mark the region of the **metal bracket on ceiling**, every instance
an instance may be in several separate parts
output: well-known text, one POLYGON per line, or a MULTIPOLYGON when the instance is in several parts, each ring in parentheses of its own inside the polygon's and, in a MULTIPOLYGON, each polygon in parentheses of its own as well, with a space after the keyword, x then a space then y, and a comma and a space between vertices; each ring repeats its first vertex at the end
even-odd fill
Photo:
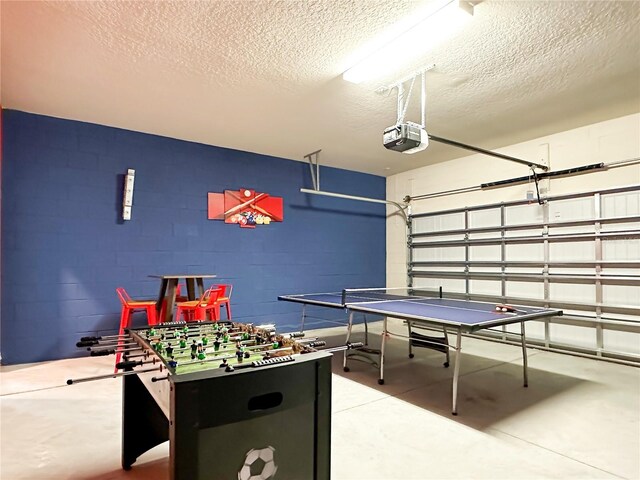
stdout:
POLYGON ((386 94, 395 88, 398 88, 408 81, 411 80, 420 75, 435 68, 435 63, 433 63, 417 70, 406 76, 398 80, 391 84, 379 86, 375 91, 376 93, 381 94, 386 94))
POLYGON ((362 201, 372 203, 380 203, 394 206, 402 216, 404 220, 408 225, 409 219, 407 212, 409 208, 408 204, 403 205, 397 202, 391 201, 351 195, 346 194, 301 188, 299 192, 303 193, 319 195, 332 197, 351 200, 362 201))
POLYGON ((366 197, 357 196, 338 193, 321 191, 320 188, 320 171, 319 156, 321 149, 303 156, 308 160, 313 184, 313 189, 300 188, 301 193, 313 194, 352 200, 391 205, 397 208, 399 212, 403 217, 407 226, 409 222, 408 211, 410 215, 409 197, 405 197, 403 205, 397 202, 366 197))
POLYGON ((319 156, 321 149, 317 150, 304 156, 308 161, 310 169, 313 186, 315 191, 320 191, 320 171, 319 156))

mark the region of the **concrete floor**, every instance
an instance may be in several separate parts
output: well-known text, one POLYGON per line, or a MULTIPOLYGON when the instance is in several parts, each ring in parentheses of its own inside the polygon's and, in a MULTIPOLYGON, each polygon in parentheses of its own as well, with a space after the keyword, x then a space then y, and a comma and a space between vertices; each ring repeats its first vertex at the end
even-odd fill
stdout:
MULTIPOLYGON (((443 354, 421 348, 410 361, 404 340, 390 339, 386 367, 386 385, 378 386, 376 370, 364 363, 352 361, 350 373, 342 372, 339 354, 335 355, 333 383, 332 480, 461 479, 535 479, 640 478, 640 369, 626 366, 529 349, 529 388, 522 388, 521 351, 517 347, 464 338, 459 394, 459 416, 450 415, 451 369, 442 368, 443 354)), ((117 479, 168 479, 168 444, 160 445, 140 458, 128 473, 120 469, 121 381, 112 379, 66 386, 66 379, 109 373, 113 359, 106 356, 0 368, 0 476, 1 480, 78 479, 104 480, 117 479)), ((324 335, 333 335, 333 344, 340 343, 344 329, 330 329, 324 335)))

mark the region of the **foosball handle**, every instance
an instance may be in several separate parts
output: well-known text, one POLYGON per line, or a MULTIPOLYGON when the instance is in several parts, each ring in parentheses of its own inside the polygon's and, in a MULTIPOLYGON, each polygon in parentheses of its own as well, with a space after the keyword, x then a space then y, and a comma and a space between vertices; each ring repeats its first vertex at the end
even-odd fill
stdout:
POLYGON ((143 365, 143 361, 123 361, 116 364, 115 367, 120 370, 124 369, 125 370, 129 369, 133 369, 134 367, 143 365))
POLYGON ((89 347, 95 345, 99 343, 97 340, 82 340, 78 342, 77 341, 76 346, 80 348, 85 347, 89 347))
POLYGON ((80 341, 82 342, 87 341, 97 341, 102 339, 102 337, 100 336, 87 336, 85 337, 81 337, 80 341))
POLYGON ((90 352, 90 356, 106 356, 111 355, 116 353, 115 349, 111 349, 107 350, 93 351, 90 352))

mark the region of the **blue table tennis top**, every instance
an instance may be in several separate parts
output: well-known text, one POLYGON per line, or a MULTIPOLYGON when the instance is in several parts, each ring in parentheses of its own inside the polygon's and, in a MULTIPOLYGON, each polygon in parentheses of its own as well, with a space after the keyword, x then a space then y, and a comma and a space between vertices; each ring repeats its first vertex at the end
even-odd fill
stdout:
POLYGON ((280 300, 290 301, 333 308, 345 308, 351 311, 376 314, 413 321, 429 323, 447 324, 464 327, 473 330, 528 320, 544 318, 563 314, 560 310, 514 305, 518 312, 513 313, 496 311, 494 303, 452 299, 420 297, 408 298, 397 295, 389 294, 384 295, 382 299, 368 299, 356 296, 347 295, 343 305, 343 293, 332 292, 315 294, 280 296, 280 300))

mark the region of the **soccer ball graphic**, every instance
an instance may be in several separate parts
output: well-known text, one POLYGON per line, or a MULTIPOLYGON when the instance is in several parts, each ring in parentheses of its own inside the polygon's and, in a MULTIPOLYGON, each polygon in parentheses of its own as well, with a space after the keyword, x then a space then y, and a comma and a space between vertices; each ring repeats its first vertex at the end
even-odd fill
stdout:
POLYGON ((238 473, 238 480, 269 480, 273 478, 277 470, 277 465, 275 464, 274 457, 275 449, 269 445, 268 447, 260 449, 252 449, 247 452, 244 463, 241 469, 238 473))

